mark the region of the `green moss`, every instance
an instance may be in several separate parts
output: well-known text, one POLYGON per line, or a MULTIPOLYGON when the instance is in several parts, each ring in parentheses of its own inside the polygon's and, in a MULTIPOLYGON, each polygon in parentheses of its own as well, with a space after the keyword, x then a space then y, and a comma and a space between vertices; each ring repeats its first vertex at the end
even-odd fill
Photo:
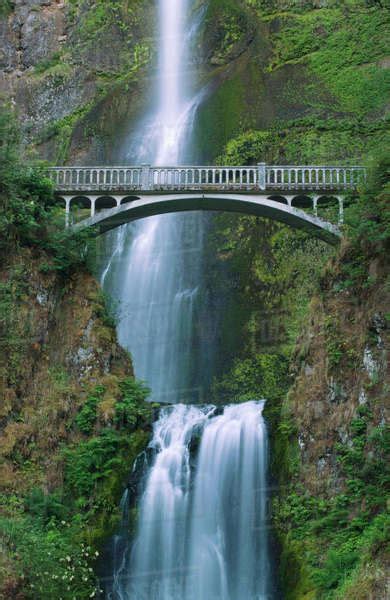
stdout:
POLYGON ((339 109, 361 117, 383 109, 386 104, 386 90, 389 84, 389 71, 376 64, 380 59, 386 57, 388 53, 387 43, 389 24, 382 9, 378 6, 371 9, 358 5, 349 10, 342 7, 302 12, 301 14, 286 13, 284 17, 278 18, 279 32, 273 36, 274 46, 270 69, 279 68, 287 63, 305 62, 313 74, 320 79, 337 100, 339 109))
POLYGON ((76 517, 79 512, 81 519, 83 514, 87 515, 88 527, 84 530, 88 540, 96 546, 108 537, 118 523, 119 515, 119 502, 130 467, 139 453, 144 449, 149 437, 147 433, 139 429, 135 431, 130 435, 111 430, 103 430, 100 434, 65 450, 65 474, 64 497, 70 505, 76 517))
POLYGON ((14 8, 14 4, 15 3, 10 0, 0 0, 0 17, 5 18, 3 17, 7 17, 13 10, 14 8))

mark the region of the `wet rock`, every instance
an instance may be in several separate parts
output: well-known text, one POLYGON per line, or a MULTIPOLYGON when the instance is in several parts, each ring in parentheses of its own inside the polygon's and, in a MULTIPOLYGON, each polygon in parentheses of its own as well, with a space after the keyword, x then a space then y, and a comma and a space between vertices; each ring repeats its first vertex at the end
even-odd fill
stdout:
MULTIPOLYGON (((58 46, 58 37, 63 34, 64 22, 62 11, 55 10, 51 11, 45 10, 32 10, 27 16, 21 28, 21 40, 20 44, 22 51, 22 62, 25 68, 38 64, 40 61, 45 60, 57 50, 58 46)), ((40 3, 37 6, 46 6, 51 4, 50 2, 40 3)))
POLYGON ((18 67, 18 38, 17 31, 13 30, 10 24, 7 20, 0 20, 0 69, 9 72, 18 67))
POLYGON ((149 447, 147 449, 138 455, 135 461, 127 483, 127 488, 129 492, 129 505, 130 507, 134 506, 137 498, 140 494, 140 490, 145 476, 154 459, 155 455, 155 450, 149 447))
POLYGON ((325 457, 321 457, 317 462, 317 471, 319 474, 323 472, 327 464, 326 458, 325 457))
POLYGON ((38 293, 36 297, 37 302, 42 306, 44 306, 47 304, 48 300, 48 295, 46 291, 44 290, 38 293))
POLYGON ((375 333, 379 334, 386 329, 386 321, 383 315, 379 313, 375 313, 371 320, 370 327, 370 329, 374 331, 375 333))

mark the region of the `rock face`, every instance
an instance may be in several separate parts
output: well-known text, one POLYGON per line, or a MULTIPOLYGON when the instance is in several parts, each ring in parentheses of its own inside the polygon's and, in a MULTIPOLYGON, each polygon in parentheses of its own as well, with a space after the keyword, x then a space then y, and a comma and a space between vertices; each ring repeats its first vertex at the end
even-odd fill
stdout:
MULTIPOLYGON (((150 9, 149 3, 135 1, 118 5, 88 0, 80 0, 72 3, 53 0, 17 0, 6 14, 0 15, 0 92, 16 106, 20 117, 26 142, 39 145, 40 154, 52 160, 62 160, 68 155, 68 146, 76 123, 108 94, 115 83, 123 78, 130 78, 148 61, 147 46, 141 41, 146 37, 145 24, 154 22, 146 17, 150 9)), ((89 135, 86 142, 91 146, 89 135)))
POLYGON ((145 400, 147 393, 134 379, 130 357, 118 344, 115 331, 97 283, 85 269, 73 267, 60 275, 53 264, 53 257, 36 246, 14 248, 12 256, 2 253, 3 262, 0 271, 1 308, 0 316, 0 493, 2 500, 0 512, 0 599, 64 598, 64 581, 69 570, 71 586, 66 587, 66 598, 94 597, 96 590, 96 579, 93 572, 101 545, 117 526, 121 517, 119 504, 132 462, 148 443, 152 410, 145 400), (74 555, 78 557, 74 564, 70 564, 74 555))
POLYGON ((5 336, 11 346, 4 348, 0 361, 0 421, 1 427, 0 456, 0 478, 2 490, 21 489, 32 482, 23 481, 23 475, 11 457, 20 449, 25 459, 40 461, 39 457, 47 456, 41 466, 46 471, 45 478, 50 488, 61 476, 58 466, 51 458, 62 442, 70 442, 71 436, 66 427, 66 422, 74 416, 82 405, 89 391, 114 375, 121 377, 132 375, 132 368, 128 355, 118 346, 114 328, 104 320, 105 311, 97 284, 87 272, 75 274, 66 283, 54 273, 44 274, 39 270, 45 257, 36 258, 27 249, 9 268, 1 271, 0 278, 4 285, 12 281, 15 297, 8 323, 3 324, 6 332, 13 332, 12 340, 5 336))
POLYGON ((50 59, 54 52, 58 51, 60 45, 65 38, 65 4, 56 1, 44 0, 20 0, 15 2, 14 9, 7 17, 2 19, 0 23, 0 36, 2 52, 0 56, 0 67, 6 74, 15 71, 20 76, 21 72, 37 65, 42 61, 50 59))
POLYGON ((347 444, 352 440, 349 426, 359 407, 368 403, 372 408, 372 427, 378 426, 389 407, 385 403, 389 374, 387 370, 390 345, 389 333, 384 316, 387 310, 388 298, 385 282, 386 268, 383 264, 377 276, 377 286, 374 294, 364 293, 358 298, 347 291, 332 293, 333 278, 330 274, 322 299, 313 304, 313 324, 298 342, 298 349, 305 347, 305 357, 300 356, 301 363, 294 388, 290 395, 290 410, 298 427, 297 435, 303 442, 301 457, 306 489, 316 493, 332 494, 332 489, 339 487, 339 475, 333 449, 338 443, 347 444), (317 477, 320 464, 321 477, 317 477), (306 368, 309 363, 312 369, 306 368))
POLYGON ((64 5, 57 2, 43 1, 42 2, 30 3, 31 8, 36 8, 32 11, 29 6, 25 7, 25 13, 20 12, 19 22, 20 30, 19 40, 20 38, 21 60, 22 66, 27 69, 38 64, 49 57, 58 49, 59 41, 63 39, 65 22, 64 13, 64 5), (41 10, 37 10, 37 6, 41 6, 41 10))
POLYGON ((330 266, 322 282, 320 295, 313 300, 306 330, 298 341, 294 362, 295 382, 282 407, 282 425, 287 433, 277 436, 274 460, 275 470, 280 473, 281 493, 275 504, 275 519, 282 543, 282 575, 288 600, 322 597, 323 590, 329 590, 329 598, 348 600, 386 599, 386 543, 383 531, 386 509, 386 475, 389 448, 386 439, 386 425, 389 419, 388 391, 390 384, 388 365, 390 346, 389 324, 386 318, 389 303, 388 272, 384 248, 382 258, 371 259, 365 267, 370 274, 375 261, 375 276, 370 286, 356 284, 352 289, 343 286, 348 268, 352 269, 351 253, 347 246, 330 266))

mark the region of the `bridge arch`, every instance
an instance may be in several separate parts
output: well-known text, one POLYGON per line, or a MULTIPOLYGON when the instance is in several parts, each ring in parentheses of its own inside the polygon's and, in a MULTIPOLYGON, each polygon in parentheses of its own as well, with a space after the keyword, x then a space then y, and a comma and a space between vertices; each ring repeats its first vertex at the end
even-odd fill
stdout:
POLYGON ((285 196, 281 195, 275 195, 277 194, 269 196, 268 195, 268 200, 269 200, 282 203, 288 205, 289 203, 289 201, 285 196))
POLYGON ((301 194, 293 196, 291 203, 292 206, 298 208, 313 208, 313 198, 310 196, 306 194, 301 194))
POLYGON ((134 196, 134 195, 132 196, 126 196, 120 199, 120 205, 128 204, 129 203, 139 199, 139 196, 134 196))
POLYGON ((140 195, 135 199, 123 204, 118 203, 115 207, 97 213, 74 226, 76 230, 92 226, 97 235, 129 222, 150 216, 178 212, 204 210, 232 212, 268 218, 284 223, 292 227, 305 230, 312 235, 332 244, 337 243, 341 235, 338 227, 326 221, 320 219, 315 215, 306 213, 302 210, 281 202, 268 199, 265 195, 221 194, 192 194, 153 195, 140 195))
POLYGON ((106 209, 115 207, 119 204, 118 203, 114 196, 106 195, 107 196, 103 195, 99 196, 94 199, 95 208, 96 212, 102 209, 106 209))

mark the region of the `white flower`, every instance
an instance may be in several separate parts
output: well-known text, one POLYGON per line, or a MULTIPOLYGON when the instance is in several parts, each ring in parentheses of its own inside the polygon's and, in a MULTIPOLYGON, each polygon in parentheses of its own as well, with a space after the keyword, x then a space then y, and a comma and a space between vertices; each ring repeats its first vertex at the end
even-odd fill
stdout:
POLYGON ((67 554, 66 559, 69 563, 71 561, 71 557, 68 555, 67 554))
POLYGON ((97 551, 95 551, 95 556, 98 557, 99 556, 99 552, 97 551))

